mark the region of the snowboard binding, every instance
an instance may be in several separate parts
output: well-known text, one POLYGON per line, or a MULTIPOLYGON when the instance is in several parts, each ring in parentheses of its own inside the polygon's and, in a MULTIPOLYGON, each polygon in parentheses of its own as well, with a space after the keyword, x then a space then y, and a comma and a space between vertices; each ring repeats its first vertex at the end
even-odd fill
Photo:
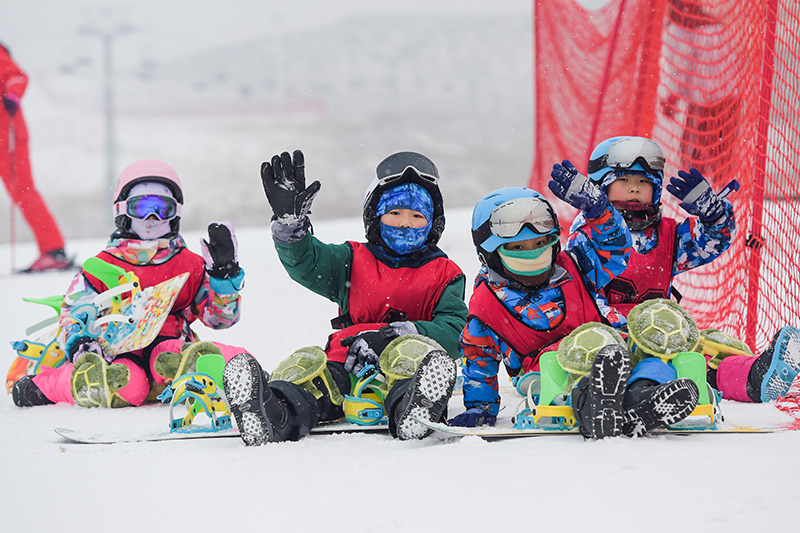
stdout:
POLYGON ((522 376, 516 383, 517 391, 525 397, 517 408, 517 413, 512 419, 514 429, 528 429, 535 428, 557 430, 562 430, 574 428, 577 422, 570 406, 566 404, 567 395, 563 394, 568 382, 568 372, 562 368, 558 362, 556 351, 551 351, 543 354, 540 358, 540 373, 531 372, 522 376))
MULTIPOLYGON (((532 372, 520 377, 516 383, 517 390, 523 397, 512 420, 514 429, 539 429, 562 430, 574 428, 577 423, 571 407, 568 403, 568 393, 565 389, 569 383, 569 373, 561 367, 554 352, 545 352, 540 359, 540 373, 532 372)), ((707 384, 705 358, 697 352, 683 352, 670 357, 669 362, 676 368, 677 378, 690 378, 697 384, 699 392, 698 404, 687 418, 669 427, 669 429, 717 429, 717 422, 724 420, 719 404, 721 397, 717 391, 707 384)))
POLYGON ((17 357, 13 362, 7 374, 6 385, 7 392, 11 392, 15 382, 25 375, 37 375, 45 368, 55 368, 63 364, 67 359, 66 355, 60 347, 55 338, 62 300, 63 296, 53 296, 48 298, 38 299, 23 298, 23 301, 45 305, 55 310, 55 315, 33 325, 26 329, 26 339, 21 341, 11 341, 12 348, 17 352, 17 357))
POLYGON ((385 385, 380 374, 375 366, 366 364, 358 374, 359 379, 353 389, 353 394, 344 396, 343 408, 346 421, 360 425, 368 425, 387 424, 388 422, 385 411, 385 404, 386 394, 384 390, 385 385))
POLYGON ((200 357, 197 362, 198 371, 185 374, 174 380, 157 398, 163 403, 170 403, 170 432, 215 432, 232 428, 231 416, 222 388, 216 383, 222 383, 221 374, 225 364, 224 358, 217 354, 208 354, 200 357), (207 426, 195 422, 195 418, 202 411, 210 422, 207 426), (176 417, 175 406, 184 404, 188 414, 181 417, 176 417))

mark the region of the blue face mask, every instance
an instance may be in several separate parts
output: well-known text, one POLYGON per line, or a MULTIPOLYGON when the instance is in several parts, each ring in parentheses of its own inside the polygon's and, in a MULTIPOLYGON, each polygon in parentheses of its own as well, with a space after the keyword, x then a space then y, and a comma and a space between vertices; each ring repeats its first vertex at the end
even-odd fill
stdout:
POLYGON ((387 225, 381 222, 380 225, 381 236, 383 240, 390 249, 396 253, 402 255, 409 254, 424 249, 426 241, 432 225, 429 221, 425 226, 417 228, 404 228, 387 225))

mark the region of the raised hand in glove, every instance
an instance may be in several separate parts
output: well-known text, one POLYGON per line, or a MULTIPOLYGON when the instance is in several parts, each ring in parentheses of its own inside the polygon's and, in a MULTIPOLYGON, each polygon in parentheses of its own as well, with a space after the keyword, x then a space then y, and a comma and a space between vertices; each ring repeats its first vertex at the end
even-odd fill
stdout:
POLYGON ((361 332, 356 335, 342 339, 341 344, 348 347, 344 369, 357 375, 365 365, 372 365, 379 369, 379 356, 391 341, 402 335, 417 333, 416 327, 410 322, 395 322, 386 325, 377 330, 370 330, 361 332))
POLYGON ((466 411, 449 420, 447 424, 451 426, 472 427, 476 427, 482 425, 494 426, 497 417, 480 408, 471 408, 466 411))
POLYGON ((201 239, 201 248, 206 270, 214 278, 226 279, 238 276, 241 270, 238 261, 238 244, 233 226, 230 222, 211 222, 208 227, 209 240, 201 239))
POLYGON ((19 108, 19 98, 13 95, 5 94, 2 98, 4 107, 10 116, 14 116, 19 108))
POLYGON ((306 182, 304 164, 304 156, 300 150, 295 150, 292 156, 287 152, 272 157, 271 162, 263 162, 261 168, 261 177, 264 190, 274 214, 273 219, 287 217, 298 219, 306 217, 310 211, 313 200, 320 188, 320 181, 315 181, 306 188, 306 182))
POLYGON ((579 172, 569 160, 563 160, 561 164, 555 164, 551 173, 551 179, 548 186, 554 195, 576 208, 583 211, 586 219, 593 219, 598 217, 608 208, 609 200, 600 188, 579 172))
POLYGON ((681 200, 680 207, 691 215, 699 217, 702 222, 710 223, 719 219, 725 212, 724 203, 713 190, 708 182, 698 169, 691 168, 689 172, 678 170, 678 177, 672 177, 666 189, 674 196, 681 200))
POLYGON ((212 222, 208 227, 209 240, 201 239, 201 249, 205 264, 205 268, 209 275, 211 288, 217 295, 229 295, 237 293, 243 286, 244 273, 238 262, 238 244, 233 226, 230 222, 212 222))

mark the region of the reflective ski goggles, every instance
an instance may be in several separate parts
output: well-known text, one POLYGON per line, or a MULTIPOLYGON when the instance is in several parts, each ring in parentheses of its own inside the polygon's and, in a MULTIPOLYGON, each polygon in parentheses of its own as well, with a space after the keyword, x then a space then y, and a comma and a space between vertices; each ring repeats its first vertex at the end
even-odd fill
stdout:
POLYGON ((410 168, 422 179, 434 184, 438 183, 438 170, 433 162, 423 155, 413 152, 401 152, 392 155, 382 161, 377 167, 377 178, 380 185, 387 185, 401 178, 406 171, 410 168))
POLYGON ((525 225, 529 225, 537 234, 546 235, 554 232, 559 229, 552 211, 547 203, 540 198, 526 197, 508 201, 496 207, 492 212, 489 220, 491 232, 495 235, 504 238, 510 238, 516 236, 525 225))
POLYGON ((126 215, 133 218, 141 219, 145 219, 152 215, 163 221, 172 219, 181 215, 181 205, 174 198, 156 195, 144 195, 129 197, 126 201, 115 204, 115 216, 122 215, 126 215))
POLYGON ((489 251, 493 251, 508 239, 518 236, 525 228, 529 228, 529 238, 560 233, 560 227, 554 212, 543 198, 525 197, 511 200, 497 206, 492 212, 488 220, 473 232, 476 246, 480 246, 489 251))
POLYGON ((588 164, 588 170, 590 174, 601 170, 607 167, 614 169, 628 169, 638 162, 647 170, 652 173, 663 171, 665 163, 664 155, 659 145, 652 140, 640 137, 631 137, 623 139, 611 144, 604 155, 596 159, 590 160, 588 164))

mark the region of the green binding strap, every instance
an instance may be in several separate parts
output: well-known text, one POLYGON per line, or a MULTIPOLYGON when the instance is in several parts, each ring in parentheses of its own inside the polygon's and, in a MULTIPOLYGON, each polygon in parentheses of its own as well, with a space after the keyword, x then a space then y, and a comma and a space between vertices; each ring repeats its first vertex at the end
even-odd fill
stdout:
POLYGON ((701 354, 694 352, 681 352, 672 359, 671 363, 676 370, 678 378, 688 378, 693 380, 698 387, 699 393, 698 405, 705 405, 710 403, 707 384, 706 363, 706 359, 701 354))

